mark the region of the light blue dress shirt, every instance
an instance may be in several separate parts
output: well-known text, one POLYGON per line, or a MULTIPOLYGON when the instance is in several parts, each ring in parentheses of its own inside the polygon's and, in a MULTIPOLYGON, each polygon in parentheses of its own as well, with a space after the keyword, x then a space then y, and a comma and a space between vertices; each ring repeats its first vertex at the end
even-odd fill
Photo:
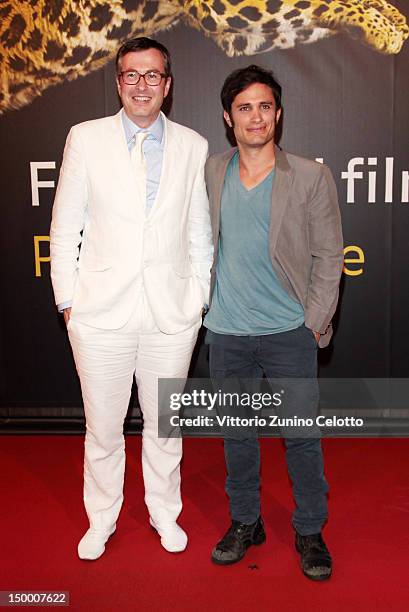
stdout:
MULTIPOLYGON (((164 148, 164 128, 162 116, 159 114, 157 118, 149 128, 141 128, 131 121, 122 108, 121 116, 128 148, 129 152, 131 152, 135 139, 136 132, 148 132, 148 135, 143 144, 143 152, 146 160, 147 176, 147 180, 146 191, 147 195, 146 202, 146 214, 149 214, 155 202, 159 186, 161 174, 164 148)), ((57 306, 60 313, 66 308, 71 307, 73 301, 68 301, 57 306)))

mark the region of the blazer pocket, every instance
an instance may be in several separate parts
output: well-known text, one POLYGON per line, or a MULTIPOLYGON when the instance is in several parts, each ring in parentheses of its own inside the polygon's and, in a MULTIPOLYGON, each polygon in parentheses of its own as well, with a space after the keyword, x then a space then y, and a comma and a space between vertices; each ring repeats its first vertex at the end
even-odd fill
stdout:
POLYGON ((172 265, 174 271, 177 276, 181 278, 189 278, 193 276, 194 274, 190 262, 187 261, 172 265))
POLYGON ((100 272, 105 271, 111 269, 112 266, 109 260, 102 257, 89 256, 85 256, 82 260, 80 259, 79 265, 79 269, 81 269, 92 272, 100 272))

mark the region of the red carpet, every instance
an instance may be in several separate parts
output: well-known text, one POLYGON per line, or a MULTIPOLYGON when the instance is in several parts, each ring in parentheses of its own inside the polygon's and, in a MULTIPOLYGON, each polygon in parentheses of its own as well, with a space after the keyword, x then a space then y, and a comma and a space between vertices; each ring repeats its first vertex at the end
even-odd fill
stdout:
POLYGON ((408 551, 409 547, 409 439, 329 440, 324 441, 327 477, 330 482, 330 520, 325 530, 325 537, 334 558, 334 575, 328 583, 312 583, 301 574, 290 524, 292 501, 285 467, 283 447, 279 440, 263 440, 263 512, 267 533, 267 544, 250 550, 242 562, 230 567, 214 567, 209 560, 210 550, 229 524, 226 498, 223 491, 224 469, 222 443, 218 440, 186 440, 183 470, 184 510, 180 521, 190 537, 188 550, 173 556, 162 549, 157 535, 149 528, 143 498, 140 464, 140 437, 127 437, 128 459, 124 505, 116 533, 109 543, 105 555, 95 562, 80 561, 76 555, 76 544, 88 526, 81 499, 82 441, 80 437, 4 437, 0 439, 2 501, 1 505, 0 590, 35 590, 70 591, 71 610, 111 611, 116 610, 205 611, 353 611, 363 608, 373 611, 405 611, 409 609, 408 551))

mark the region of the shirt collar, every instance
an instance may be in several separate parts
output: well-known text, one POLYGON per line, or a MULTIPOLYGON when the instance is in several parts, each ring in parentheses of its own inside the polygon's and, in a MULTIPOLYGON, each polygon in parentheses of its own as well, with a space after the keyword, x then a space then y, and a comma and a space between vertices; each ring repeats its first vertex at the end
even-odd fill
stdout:
POLYGON ((148 132, 148 140, 154 140, 158 145, 162 145, 163 141, 163 135, 164 131, 163 120, 161 114, 159 114, 156 120, 147 128, 141 128, 129 119, 129 118, 123 108, 122 111, 122 121, 124 128, 127 144, 129 145, 134 138, 136 133, 141 132, 148 132))

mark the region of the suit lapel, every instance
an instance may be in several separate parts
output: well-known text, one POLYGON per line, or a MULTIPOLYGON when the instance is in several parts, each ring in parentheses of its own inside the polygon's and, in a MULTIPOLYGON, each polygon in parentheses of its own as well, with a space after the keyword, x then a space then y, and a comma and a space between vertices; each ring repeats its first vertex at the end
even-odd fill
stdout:
POLYGON ((214 188, 213 199, 213 206, 211 211, 213 232, 213 239, 215 248, 217 249, 220 225, 221 203, 224 181, 228 165, 235 152, 237 151, 237 147, 224 153, 215 165, 212 174, 214 188))
MULTIPOLYGON (((135 174, 132 167, 131 158, 127 143, 122 120, 122 115, 123 109, 113 117, 112 142, 112 147, 111 151, 112 159, 112 173, 116 174, 118 184, 127 191, 130 197, 134 196, 136 198, 135 174)), ((126 197, 125 202, 129 202, 129 197, 126 197)))
POLYGON ((125 132, 122 120, 122 116, 123 108, 117 114, 113 116, 113 137, 115 140, 113 149, 113 153, 119 164, 127 166, 126 161, 130 160, 130 155, 129 150, 127 145, 125 132))
POLYGON ((270 245, 270 253, 273 254, 275 250, 280 229, 286 207, 287 207, 292 179, 292 173, 285 153, 276 146, 275 151, 276 160, 272 194, 272 201, 270 217, 269 239, 270 245))
POLYGON ((164 129, 164 147, 160 180, 158 190, 153 207, 149 215, 151 218, 158 213, 166 200, 166 193, 169 186, 174 181, 174 177, 178 175, 177 167, 180 159, 178 140, 174 132, 172 122, 167 119, 165 115, 161 112, 164 129))

